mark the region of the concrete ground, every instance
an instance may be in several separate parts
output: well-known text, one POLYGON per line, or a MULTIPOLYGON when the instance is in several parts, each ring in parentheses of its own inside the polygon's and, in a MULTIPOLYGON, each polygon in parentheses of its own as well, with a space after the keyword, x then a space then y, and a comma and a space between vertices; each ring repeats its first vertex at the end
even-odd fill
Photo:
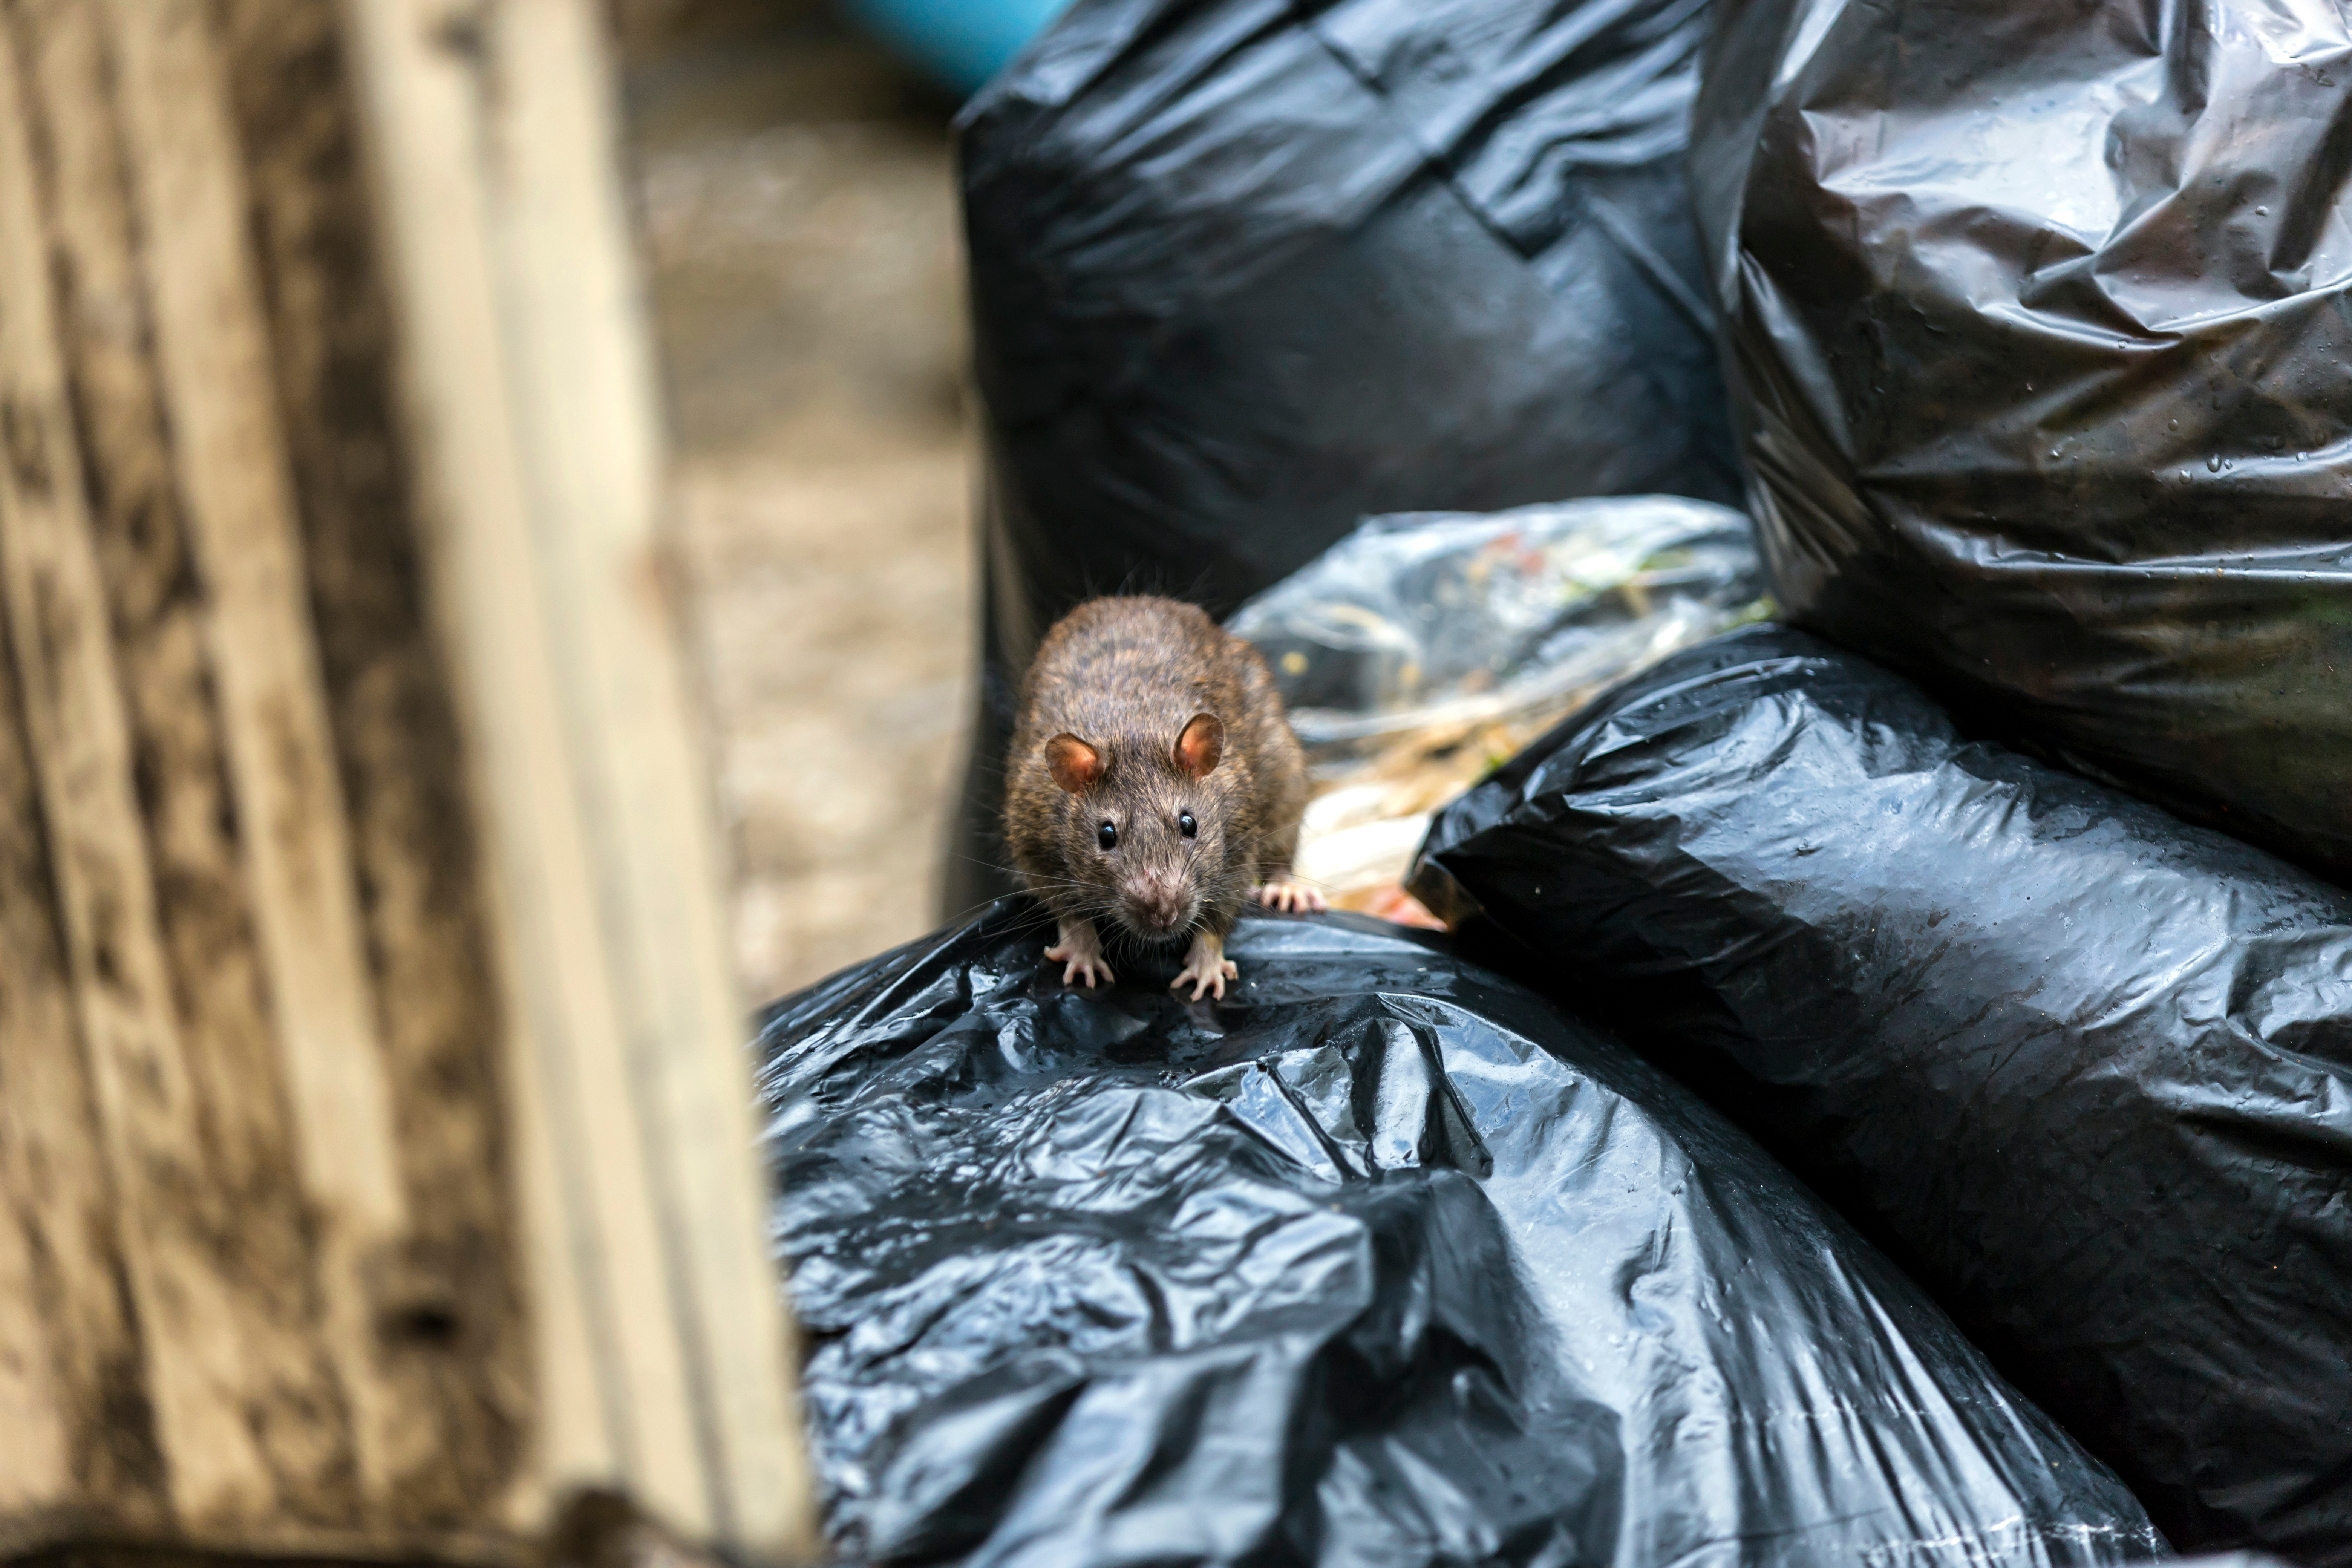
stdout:
POLYGON ((624 14, 624 89, 632 163, 677 459, 677 521, 732 870, 737 968, 747 995, 767 999, 924 932, 934 924, 949 808, 972 695, 975 548, 970 532, 974 477, 965 400, 961 267, 945 102, 816 9, 787 3, 695 7, 669 0, 633 31, 624 14))

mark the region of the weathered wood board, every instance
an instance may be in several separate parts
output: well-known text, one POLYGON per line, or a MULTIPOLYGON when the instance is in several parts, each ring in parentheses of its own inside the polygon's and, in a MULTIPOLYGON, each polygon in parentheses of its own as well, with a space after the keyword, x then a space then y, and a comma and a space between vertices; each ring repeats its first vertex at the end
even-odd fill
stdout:
POLYGON ((811 1500, 793 1394, 790 1331, 766 1252, 740 1009, 727 980, 705 784, 672 630, 659 533, 664 458, 617 174, 608 75, 590 0, 0 0, 0 1555, 97 1542, 226 1551, 520 1562, 582 1489, 617 1490, 688 1541, 778 1560, 809 1551, 811 1500))

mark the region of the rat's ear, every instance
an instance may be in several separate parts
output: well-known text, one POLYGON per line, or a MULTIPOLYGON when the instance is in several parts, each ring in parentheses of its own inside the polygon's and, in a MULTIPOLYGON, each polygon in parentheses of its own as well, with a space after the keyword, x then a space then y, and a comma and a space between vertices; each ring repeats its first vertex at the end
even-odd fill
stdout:
POLYGON ((1186 723, 1175 744, 1174 760, 1180 771, 1195 779, 1203 777, 1215 769, 1222 758, 1224 737, 1223 726, 1214 714, 1203 712, 1195 715, 1186 723))
POLYGON ((1045 747, 1047 764, 1055 783, 1064 791, 1075 794, 1088 788, 1102 776, 1105 767, 1100 752, 1077 737, 1067 732, 1055 735, 1045 747))

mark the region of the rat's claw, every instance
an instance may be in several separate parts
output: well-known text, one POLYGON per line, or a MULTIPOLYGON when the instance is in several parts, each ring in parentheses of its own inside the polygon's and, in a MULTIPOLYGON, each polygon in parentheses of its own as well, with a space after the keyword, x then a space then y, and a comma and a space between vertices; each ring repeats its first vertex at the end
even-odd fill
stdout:
POLYGON ((1096 987, 1098 975, 1101 984, 1107 986, 1115 983, 1115 976, 1097 943, 1087 936, 1080 936, 1065 928, 1057 943, 1044 950, 1047 959, 1064 963, 1063 984, 1067 986, 1082 976, 1088 990, 1096 987))
POLYGON ((1252 890, 1253 896, 1265 906, 1286 912, 1325 911, 1328 906, 1325 896, 1318 890, 1304 883, 1287 879, 1271 881, 1252 890))
POLYGON ((1189 983, 1192 987, 1191 1001, 1199 1002, 1204 992, 1213 994, 1217 1000, 1223 1000, 1226 982, 1238 979, 1238 970, 1234 963, 1223 957, 1222 940, 1197 932, 1187 955, 1186 963, 1171 985, 1171 989, 1180 989, 1189 983))
POLYGON ((1238 977, 1237 966, 1231 961, 1221 961, 1208 969, 1196 970, 1189 966, 1171 982, 1171 989, 1181 989, 1189 982, 1192 987, 1190 1000, 1199 1002, 1205 992, 1223 1001, 1226 983, 1238 977))

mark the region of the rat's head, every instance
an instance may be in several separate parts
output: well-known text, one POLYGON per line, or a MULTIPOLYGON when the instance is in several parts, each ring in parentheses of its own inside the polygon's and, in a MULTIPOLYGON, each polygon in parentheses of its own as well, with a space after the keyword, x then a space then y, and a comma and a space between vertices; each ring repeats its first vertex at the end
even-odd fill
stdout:
POLYGON ((1104 888, 1109 910, 1129 931, 1146 940, 1171 939, 1191 929, 1202 911, 1204 889, 1221 875, 1224 852, 1221 795, 1209 779, 1223 756, 1223 724, 1205 711, 1190 718, 1171 744, 1159 741, 1120 745, 1112 751, 1072 733, 1056 734, 1045 746, 1045 760, 1055 784, 1068 795, 1063 819, 1067 866, 1075 878, 1104 888))

